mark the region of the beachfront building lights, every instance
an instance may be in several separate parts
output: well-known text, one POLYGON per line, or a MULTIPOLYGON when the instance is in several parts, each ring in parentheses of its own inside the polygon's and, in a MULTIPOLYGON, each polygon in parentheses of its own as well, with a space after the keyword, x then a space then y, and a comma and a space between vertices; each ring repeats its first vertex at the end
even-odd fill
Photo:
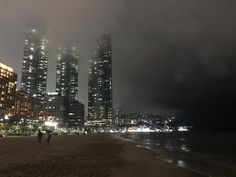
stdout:
POLYGON ((7 115, 8 116, 12 116, 13 112, 14 112, 15 94, 16 90, 17 74, 12 71, 14 70, 10 67, 1 63, 0 64, 0 118, 3 116, 7 115))
POLYGON ((110 35, 106 32, 105 32, 97 42, 96 46, 96 50, 94 52, 93 56, 89 61, 89 75, 88 102, 88 120, 91 121, 98 121, 105 122, 109 125, 112 121, 112 44, 110 35))
POLYGON ((62 122, 63 118, 64 106, 64 98, 61 96, 56 92, 48 92, 45 99, 46 104, 44 104, 45 116, 43 119, 43 120, 48 121, 53 121, 62 122))
POLYGON ((47 69, 48 63, 48 52, 47 47, 48 41, 41 35, 39 33, 36 29, 31 29, 26 32, 26 34, 24 48, 23 64, 22 69, 22 74, 21 89, 32 95, 39 97, 45 96, 46 94, 47 69))
POLYGON ((10 67, 1 63, 0 64, 0 68, 10 72, 13 72, 13 68, 10 67))
POLYGON ((121 117, 121 107, 119 106, 117 106, 113 108, 113 115, 114 123, 115 125, 119 125, 123 124, 121 117))
POLYGON ((14 117, 18 119, 23 119, 34 120, 39 119, 39 115, 41 108, 40 99, 31 95, 25 91, 23 90, 18 90, 16 91, 15 106, 14 113, 14 117))
POLYGON ((43 109, 45 104, 46 87, 47 81, 47 77, 48 55, 48 40, 35 29, 31 29, 26 32, 25 38, 24 49, 23 62, 22 71, 21 90, 26 91, 26 92, 34 97, 38 97, 40 99, 41 109, 39 113, 39 119, 43 119, 45 116, 45 110, 43 109))
POLYGON ((78 51, 76 47, 70 47, 66 48, 59 48, 59 51, 57 63, 56 85, 56 91, 59 95, 64 96, 66 96, 68 99, 73 100, 77 99, 78 93, 78 77, 79 63, 78 65, 79 59, 79 55, 78 51))
POLYGON ((178 131, 189 131, 188 127, 186 126, 180 126, 179 128, 178 126, 178 131))
POLYGON ((57 128, 58 124, 58 122, 49 121, 45 121, 44 124, 44 125, 48 127, 52 127, 57 128))
POLYGON ((56 82, 56 92, 57 92, 59 96, 63 97, 63 104, 62 106, 64 111, 63 114, 63 124, 70 127, 80 126, 84 124, 84 105, 78 101, 78 82, 79 58, 79 54, 77 48, 73 46, 74 47, 71 47, 59 48, 58 58, 57 61, 56 82))

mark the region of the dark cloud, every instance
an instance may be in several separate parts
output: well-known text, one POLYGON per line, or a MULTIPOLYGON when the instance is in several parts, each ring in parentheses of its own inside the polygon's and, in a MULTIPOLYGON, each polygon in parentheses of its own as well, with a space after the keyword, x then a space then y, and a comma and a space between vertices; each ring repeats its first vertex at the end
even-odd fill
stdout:
POLYGON ((26 29, 32 26, 39 27, 48 37, 50 41, 49 76, 48 90, 53 92, 55 85, 56 48, 60 45, 73 43, 79 46, 80 52, 80 86, 79 97, 82 102, 87 104, 87 76, 88 60, 93 50, 95 42, 103 28, 107 29, 111 32, 113 41, 113 72, 114 104, 121 104, 124 111, 128 112, 132 111, 157 112, 168 115, 176 115, 186 122, 190 122, 196 125, 215 126, 232 125, 234 118, 233 104, 236 98, 235 91, 236 84, 235 80, 236 34, 236 2, 232 0, 148 0, 144 1, 134 0, 67 0, 43 0, 39 1, 23 0, 19 1, 13 0, 0 0, 0 57, 2 62, 14 67, 20 77, 22 61, 24 33, 26 29))

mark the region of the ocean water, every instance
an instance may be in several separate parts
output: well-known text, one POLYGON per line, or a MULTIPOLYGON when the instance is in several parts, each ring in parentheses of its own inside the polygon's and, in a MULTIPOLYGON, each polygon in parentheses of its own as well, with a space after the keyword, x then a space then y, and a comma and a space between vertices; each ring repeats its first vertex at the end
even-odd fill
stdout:
POLYGON ((157 158, 177 166, 202 173, 214 177, 236 177, 236 132, 176 132, 172 133, 130 133, 118 135, 123 138, 135 140, 145 147, 153 149, 157 152, 157 158))

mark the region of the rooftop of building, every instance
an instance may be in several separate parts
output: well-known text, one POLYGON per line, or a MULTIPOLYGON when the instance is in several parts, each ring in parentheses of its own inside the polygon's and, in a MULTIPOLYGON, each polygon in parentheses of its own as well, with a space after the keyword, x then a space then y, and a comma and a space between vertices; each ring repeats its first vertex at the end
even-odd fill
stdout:
POLYGON ((0 67, 8 71, 13 72, 13 68, 10 67, 2 63, 0 63, 0 67))

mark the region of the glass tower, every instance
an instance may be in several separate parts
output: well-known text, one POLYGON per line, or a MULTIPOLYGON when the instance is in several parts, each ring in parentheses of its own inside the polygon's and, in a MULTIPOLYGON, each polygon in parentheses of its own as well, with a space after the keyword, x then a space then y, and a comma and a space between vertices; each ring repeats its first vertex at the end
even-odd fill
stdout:
POLYGON ((84 105, 78 101, 78 72, 79 66, 78 64, 79 60, 79 56, 78 51, 76 47, 69 47, 67 48, 59 48, 59 51, 57 63, 56 85, 56 92, 57 92, 59 96, 63 97, 63 121, 64 125, 68 126, 69 127, 75 127, 83 125, 84 121, 84 105))
POLYGON ((37 97, 45 96, 46 94, 47 69, 48 63, 48 52, 47 47, 48 41, 40 35, 38 31, 35 29, 30 29, 30 30, 26 32, 25 42, 24 47, 24 54, 23 59, 22 74, 21 89, 26 91, 27 93, 37 97))
POLYGON ((88 108, 88 120, 91 121, 100 121, 106 123, 111 123, 112 119, 112 45, 110 36, 106 31, 97 42, 95 51, 93 57, 89 62, 89 73, 88 108))
POLYGON ((56 83, 56 91, 59 95, 67 97, 69 100, 73 100, 77 99, 78 91, 78 62, 79 58, 78 51, 75 46, 70 48, 59 48, 59 51, 57 65, 57 71, 56 78, 57 76, 56 83))

